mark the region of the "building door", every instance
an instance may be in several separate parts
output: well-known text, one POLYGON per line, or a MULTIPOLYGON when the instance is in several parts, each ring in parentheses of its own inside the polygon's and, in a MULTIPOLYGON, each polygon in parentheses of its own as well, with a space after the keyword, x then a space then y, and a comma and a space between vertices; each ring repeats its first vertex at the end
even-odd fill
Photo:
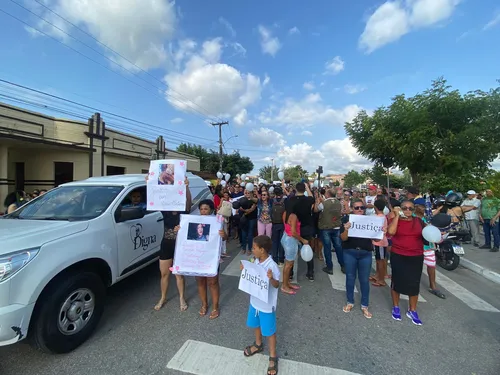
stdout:
POLYGON ((124 167, 112 166, 108 165, 106 168, 106 175, 108 176, 117 175, 121 175, 125 174, 125 169, 124 167))
POLYGON ((72 162, 54 162, 54 183, 55 187, 56 187, 64 183, 71 182, 74 180, 74 167, 72 162))
POLYGON ((15 188, 17 192, 19 190, 24 191, 25 185, 25 163, 23 162, 16 162, 15 165, 15 188))

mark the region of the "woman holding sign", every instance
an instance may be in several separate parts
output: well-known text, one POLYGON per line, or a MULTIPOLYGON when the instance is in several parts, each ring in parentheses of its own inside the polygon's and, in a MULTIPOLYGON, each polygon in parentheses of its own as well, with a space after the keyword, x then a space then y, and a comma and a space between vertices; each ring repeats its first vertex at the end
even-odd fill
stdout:
MULTIPOLYGON (((369 280, 372 264, 372 254, 373 248, 372 239, 366 238, 354 237, 349 235, 349 230, 352 224, 348 222, 341 226, 340 230, 343 250, 344 261, 346 274, 346 291, 347 303, 343 308, 344 313, 349 313, 354 307, 354 292, 356 276, 357 273, 360 285, 361 297, 361 309, 364 316, 368 319, 372 318, 372 314, 368 311, 370 289, 369 280)), ((352 206, 353 215, 364 215, 366 207, 361 199, 355 199, 352 206)))
POLYGON ((424 240, 422 234, 424 223, 420 218, 412 216, 415 210, 414 202, 406 200, 401 203, 401 207, 393 207, 394 218, 390 224, 388 230, 388 234, 392 236, 391 263, 392 273, 391 294, 393 303, 392 316, 394 320, 401 321, 401 314, 399 306, 400 294, 408 295, 409 299, 409 308, 405 315, 416 325, 423 325, 416 311, 420 286, 420 282, 424 260, 424 240))
MULTIPOLYGON (((196 276, 199 297, 200 297, 202 304, 199 314, 201 316, 206 316, 208 309, 208 298, 207 294, 209 288, 212 299, 212 311, 210 314, 209 319, 213 320, 219 317, 219 304, 220 292, 219 275, 211 277, 196 276)), ((209 199, 200 202, 199 207, 200 215, 204 216, 213 215, 215 210, 214 202, 209 199)), ((223 228, 218 232, 223 241, 227 241, 228 237, 227 233, 223 228)))
MULTIPOLYGON (((158 311, 164 306, 167 300, 167 294, 171 269, 173 262, 174 253, 177 234, 179 230, 180 214, 185 213, 189 214, 191 209, 192 201, 189 185, 189 179, 186 177, 184 182, 186 186, 186 203, 185 212, 178 212, 164 211, 162 212, 164 220, 164 237, 161 244, 160 257, 159 263, 161 275, 161 280, 160 284, 161 288, 161 297, 159 301, 155 306, 154 309, 158 311)), ((181 311, 186 311, 188 307, 184 297, 185 283, 184 275, 175 275, 179 294, 181 311)))

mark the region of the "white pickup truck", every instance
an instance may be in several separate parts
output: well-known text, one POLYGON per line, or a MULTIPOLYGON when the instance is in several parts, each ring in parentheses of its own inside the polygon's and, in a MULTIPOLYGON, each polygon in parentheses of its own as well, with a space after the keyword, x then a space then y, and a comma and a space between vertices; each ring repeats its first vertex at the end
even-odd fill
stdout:
MULTIPOLYGON (((145 175, 119 175, 92 178, 59 186, 0 219, 0 342, 0 346, 12 344, 29 337, 34 345, 45 352, 56 353, 70 352, 89 338, 96 327, 103 312, 107 287, 114 284, 157 260, 163 233, 163 215, 159 212, 145 211, 146 193, 145 175), (143 206, 131 206, 130 201, 131 192, 141 192, 143 206)), ((203 179, 188 172, 193 200, 193 214, 197 209, 198 201, 213 197, 203 179)))

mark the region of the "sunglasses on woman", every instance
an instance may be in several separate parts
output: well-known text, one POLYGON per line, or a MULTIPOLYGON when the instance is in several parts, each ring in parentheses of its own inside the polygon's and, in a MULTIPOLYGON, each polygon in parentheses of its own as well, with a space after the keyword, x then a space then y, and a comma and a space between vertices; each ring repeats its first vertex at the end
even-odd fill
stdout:
POLYGON ((414 207, 408 206, 404 206, 400 208, 404 211, 414 211, 415 209, 414 207))
POLYGON ((365 210, 365 206, 356 206, 352 208, 355 210, 365 210))

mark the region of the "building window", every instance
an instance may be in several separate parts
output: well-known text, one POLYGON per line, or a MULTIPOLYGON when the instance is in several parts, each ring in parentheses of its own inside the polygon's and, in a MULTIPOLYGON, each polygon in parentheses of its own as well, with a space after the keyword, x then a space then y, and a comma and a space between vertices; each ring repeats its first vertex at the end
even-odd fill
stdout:
POLYGON ((149 169, 142 169, 141 173, 144 174, 149 174, 149 169))
POLYGON ((25 185, 25 163, 23 162, 16 162, 15 165, 15 189, 18 190, 24 191, 25 185))
POLYGON ((108 176, 117 175, 121 175, 125 174, 125 167, 112 166, 108 165, 106 168, 106 175, 108 176))
POLYGON ((54 184, 56 187, 60 185, 68 182, 72 182, 74 179, 74 167, 72 162, 54 162, 54 184))

